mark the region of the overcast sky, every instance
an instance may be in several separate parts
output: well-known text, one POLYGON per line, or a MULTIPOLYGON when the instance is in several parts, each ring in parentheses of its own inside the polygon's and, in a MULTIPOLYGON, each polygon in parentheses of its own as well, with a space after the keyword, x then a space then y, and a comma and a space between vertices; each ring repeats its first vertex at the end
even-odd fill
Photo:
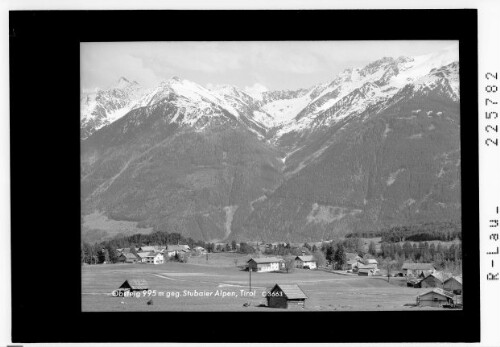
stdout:
POLYGON ((318 83, 329 81, 346 68, 360 67, 385 56, 413 56, 431 53, 453 45, 458 49, 458 42, 449 41, 285 41, 264 42, 153 42, 81 43, 81 85, 84 90, 110 87, 122 76, 130 80, 134 80, 147 87, 153 87, 161 81, 175 76, 193 81, 206 87, 219 84, 230 84, 241 88, 274 90, 306 88, 318 83))

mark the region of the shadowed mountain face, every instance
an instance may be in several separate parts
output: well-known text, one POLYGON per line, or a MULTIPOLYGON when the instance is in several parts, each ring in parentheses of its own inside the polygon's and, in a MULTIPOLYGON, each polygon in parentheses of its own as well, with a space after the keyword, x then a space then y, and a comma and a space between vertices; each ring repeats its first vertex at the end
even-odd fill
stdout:
POLYGON ((255 98, 234 87, 224 86, 209 90, 191 82, 174 78, 147 92, 134 94, 126 103, 131 109, 123 116, 91 132, 82 142, 82 216, 101 213, 111 220, 137 222, 139 226, 180 233, 195 239, 215 240, 316 241, 355 231, 370 231, 396 224, 411 224, 429 221, 460 219, 460 129, 458 63, 445 53, 413 58, 384 58, 361 69, 346 70, 331 82, 296 91, 264 92, 261 98, 255 98))

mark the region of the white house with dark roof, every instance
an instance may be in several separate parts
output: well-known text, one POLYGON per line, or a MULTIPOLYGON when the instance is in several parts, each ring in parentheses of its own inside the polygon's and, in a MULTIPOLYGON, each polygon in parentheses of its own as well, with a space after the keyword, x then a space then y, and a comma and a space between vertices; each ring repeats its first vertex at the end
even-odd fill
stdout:
POLYGON ((151 264, 155 264, 155 265, 164 263, 164 258, 162 253, 158 252, 150 252, 149 254, 143 257, 142 258, 144 263, 151 264))
POLYGON ((283 270, 285 266, 285 262, 283 259, 275 257, 267 257, 263 258, 252 258, 247 262, 249 270, 256 272, 270 272, 283 270))
POLYGON ((303 256, 298 256, 295 258, 296 266, 297 268, 301 268, 316 269, 317 267, 317 263, 313 256, 311 255, 301 255, 303 256))

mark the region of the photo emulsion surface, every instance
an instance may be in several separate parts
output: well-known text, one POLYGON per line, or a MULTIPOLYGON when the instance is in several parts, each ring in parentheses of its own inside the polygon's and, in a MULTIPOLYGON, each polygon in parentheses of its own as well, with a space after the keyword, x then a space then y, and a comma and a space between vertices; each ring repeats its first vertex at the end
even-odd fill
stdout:
POLYGON ((461 310, 462 302, 460 99, 458 41, 244 41, 240 42, 151 42, 81 43, 81 213, 82 311, 398 311, 461 310))

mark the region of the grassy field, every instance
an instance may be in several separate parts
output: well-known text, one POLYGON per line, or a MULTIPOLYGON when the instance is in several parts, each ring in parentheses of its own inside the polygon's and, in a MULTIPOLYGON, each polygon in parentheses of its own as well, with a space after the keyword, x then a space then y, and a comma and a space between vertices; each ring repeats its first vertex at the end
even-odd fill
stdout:
POLYGON ((271 311, 280 311, 263 306, 266 301, 262 294, 275 283, 288 284, 298 284, 308 297, 305 310, 319 311, 324 310, 355 311, 384 310, 435 310, 435 308, 425 308, 413 307, 417 295, 427 289, 406 288, 404 279, 391 278, 391 283, 387 283, 387 278, 344 275, 318 270, 314 271, 297 269, 292 273, 252 273, 252 291, 249 290, 249 273, 238 269, 234 264, 234 258, 242 264, 248 257, 235 254, 210 254, 208 263, 205 257, 199 257, 186 264, 171 262, 161 265, 139 264, 114 264, 82 266, 82 311, 271 311), (119 287, 127 279, 146 279, 150 289, 156 291, 156 296, 126 297, 114 297, 110 293, 119 287), (146 305, 151 298, 154 304, 146 305))

